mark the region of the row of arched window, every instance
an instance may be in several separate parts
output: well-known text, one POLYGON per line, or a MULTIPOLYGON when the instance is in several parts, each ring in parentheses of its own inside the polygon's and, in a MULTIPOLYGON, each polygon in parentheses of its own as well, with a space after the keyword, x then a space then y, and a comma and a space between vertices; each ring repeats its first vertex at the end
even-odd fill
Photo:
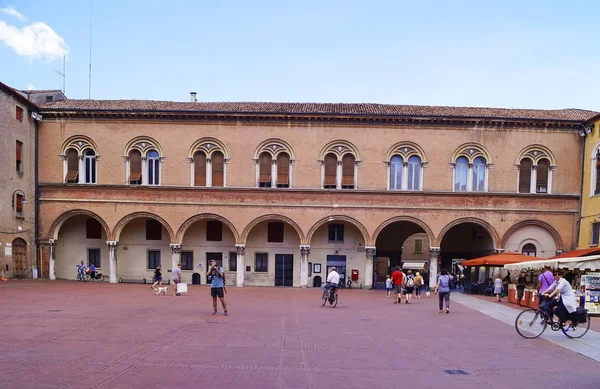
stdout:
MULTIPOLYGON (((258 146, 252 159, 255 166, 255 187, 291 188, 293 184, 294 152, 289 144, 279 139, 269 139, 258 146)), ((203 138, 193 144, 186 159, 190 166, 190 185, 202 187, 225 187, 227 183, 227 166, 230 159, 226 145, 214 138, 203 138)), ((358 189, 358 167, 361 161, 359 151, 349 142, 339 140, 328 143, 321 151, 318 161, 321 167, 320 187, 324 189, 358 189)), ((387 190, 423 191, 423 171, 427 164, 424 151, 417 145, 411 142, 400 142, 389 150, 384 161, 387 171, 387 190)), ((491 157, 481 144, 468 143, 456 150, 450 163, 453 169, 453 192, 488 192, 488 179, 491 157)), ((123 157, 126 164, 125 183, 132 185, 161 185, 161 164, 165 157, 159 144, 150 137, 133 138, 127 145, 123 157)), ((517 191, 521 193, 550 193, 552 172, 555 165, 553 157, 549 150, 539 145, 532 145, 520 152, 516 165, 519 175, 517 191)), ((97 147, 91 139, 83 136, 70 138, 63 146, 64 172, 64 183, 97 183, 97 147)))

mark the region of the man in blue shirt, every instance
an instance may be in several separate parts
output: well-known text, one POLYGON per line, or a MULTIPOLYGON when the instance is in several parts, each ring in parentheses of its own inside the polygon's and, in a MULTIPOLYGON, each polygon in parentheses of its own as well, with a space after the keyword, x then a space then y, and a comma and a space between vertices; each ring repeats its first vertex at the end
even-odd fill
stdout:
POLYGON ((94 263, 91 263, 89 268, 89 272, 92 279, 95 279, 96 275, 96 269, 94 263))
POLYGON ((217 297, 219 297, 224 311, 224 315, 227 316, 227 307, 224 296, 225 273, 223 268, 217 265, 215 260, 210 260, 210 266, 207 273, 207 277, 211 276, 211 294, 213 301, 213 315, 217 315, 217 297))

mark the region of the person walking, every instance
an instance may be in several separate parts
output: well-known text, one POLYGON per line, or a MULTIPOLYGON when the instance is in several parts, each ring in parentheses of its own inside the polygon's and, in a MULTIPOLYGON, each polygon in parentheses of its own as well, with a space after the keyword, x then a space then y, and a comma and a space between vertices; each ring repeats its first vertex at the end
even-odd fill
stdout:
POLYGON ((83 260, 79 265, 75 265, 78 267, 78 281, 85 281, 85 274, 86 268, 83 260))
POLYGON ((516 287, 517 291, 517 294, 518 306, 521 307, 522 299, 523 301, 524 292, 526 285, 526 276, 525 272, 521 272, 518 278, 516 287))
POLYGON ((386 283, 386 298, 390 298, 391 297, 392 285, 392 281, 389 274, 388 276, 387 274, 386 283))
POLYGON ((424 282, 423 278, 420 274, 420 272, 416 272, 416 275, 414 279, 415 288, 416 298, 420 299, 421 291, 424 282))
POLYGON ((401 304, 402 300, 402 290, 404 282, 404 275, 401 271, 401 270, 400 266, 397 266, 395 271, 393 272, 391 277, 395 287, 396 298, 394 300, 394 304, 399 303, 401 304))
POLYGON ((227 316, 228 315, 227 306, 224 296, 225 274, 224 269, 216 264, 216 262, 213 258, 210 262, 210 266, 206 277, 211 276, 211 295, 213 302, 213 315, 218 315, 217 306, 217 297, 220 299, 222 307, 224 311, 224 315, 227 316))
POLYGON ((412 296, 414 292, 415 287, 414 276, 411 269, 408 269, 406 277, 405 291, 406 293, 406 304, 411 304, 412 296))
POLYGON ((174 283, 175 289, 174 295, 176 296, 180 296, 180 294, 177 290, 178 283, 179 284, 182 280, 182 275, 181 270, 182 266, 180 262, 174 270, 173 269, 172 278, 174 283))
POLYGON ((449 275, 446 269, 442 269, 440 276, 438 278, 434 293, 439 294, 439 313, 443 313, 443 304, 445 300, 446 311, 447 315, 449 312, 450 298, 451 280, 454 278, 450 275, 449 275))
POLYGON ((498 274, 495 279, 494 282, 494 294, 496 295, 497 301, 498 302, 500 302, 503 289, 502 283, 502 279, 500 278, 500 274, 498 274))
POLYGON ((153 289, 156 285, 161 286, 162 286, 162 272, 161 267, 160 265, 156 267, 154 274, 155 281, 152 285, 151 288, 153 289))

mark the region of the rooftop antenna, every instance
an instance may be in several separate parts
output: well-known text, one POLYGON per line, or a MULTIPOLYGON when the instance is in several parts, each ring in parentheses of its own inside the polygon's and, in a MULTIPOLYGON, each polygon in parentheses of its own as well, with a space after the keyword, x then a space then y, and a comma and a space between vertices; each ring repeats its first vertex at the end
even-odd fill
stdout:
POLYGON ((89 56, 89 82, 88 95, 88 99, 91 99, 91 95, 92 65, 92 4, 93 0, 90 0, 90 35, 89 56))
POLYGON ((66 57, 67 56, 63 55, 63 68, 62 72, 58 70, 54 69, 55 72, 59 74, 62 78, 62 91, 66 96, 66 57))

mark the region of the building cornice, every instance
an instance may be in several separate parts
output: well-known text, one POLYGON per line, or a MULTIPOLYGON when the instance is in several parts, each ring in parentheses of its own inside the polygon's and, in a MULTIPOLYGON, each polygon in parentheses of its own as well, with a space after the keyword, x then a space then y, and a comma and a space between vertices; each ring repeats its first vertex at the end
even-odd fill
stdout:
POLYGON ((541 119, 531 119, 459 117, 383 115, 349 114, 307 114, 273 113, 263 114, 259 113, 197 112, 167 111, 126 111, 104 110, 62 110, 42 109, 45 121, 71 119, 87 120, 128 121, 161 121, 202 123, 223 122, 256 124, 265 123, 286 123, 302 124, 337 125, 403 126, 412 127, 418 126, 447 127, 472 127, 484 129, 502 129, 521 128, 563 130, 575 130, 581 128, 583 121, 571 120, 541 119))

